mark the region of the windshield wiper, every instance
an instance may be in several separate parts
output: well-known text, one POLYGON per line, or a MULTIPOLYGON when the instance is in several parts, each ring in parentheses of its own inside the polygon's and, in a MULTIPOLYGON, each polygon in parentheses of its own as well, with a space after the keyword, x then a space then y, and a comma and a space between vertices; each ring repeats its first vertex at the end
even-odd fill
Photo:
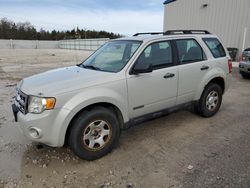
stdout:
POLYGON ((101 69, 92 65, 86 65, 82 64, 82 67, 88 69, 97 70, 101 70, 101 69))

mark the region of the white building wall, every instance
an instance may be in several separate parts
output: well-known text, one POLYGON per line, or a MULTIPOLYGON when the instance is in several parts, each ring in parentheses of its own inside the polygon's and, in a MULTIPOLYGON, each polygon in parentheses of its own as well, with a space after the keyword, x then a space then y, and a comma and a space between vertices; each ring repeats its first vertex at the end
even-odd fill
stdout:
POLYGON ((164 31, 168 30, 179 29, 198 29, 207 30, 214 34, 218 35, 226 47, 233 47, 237 48, 242 52, 243 38, 245 28, 247 28, 247 34, 246 38, 245 47, 250 47, 250 0, 177 0, 173 2, 165 5, 164 20, 164 31), (201 5, 207 4, 209 5, 205 8, 201 5))

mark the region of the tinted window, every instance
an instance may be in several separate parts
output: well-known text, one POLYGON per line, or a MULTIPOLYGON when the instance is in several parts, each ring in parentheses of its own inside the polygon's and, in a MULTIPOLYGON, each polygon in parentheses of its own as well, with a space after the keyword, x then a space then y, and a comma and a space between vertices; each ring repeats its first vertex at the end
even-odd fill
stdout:
POLYGON ((202 61, 205 59, 205 55, 202 49, 198 43, 193 39, 184 39, 180 40, 177 40, 176 42, 178 53, 179 60, 181 64, 189 63, 193 62, 202 61))
POLYGON ((140 56, 138 60, 139 63, 143 63, 152 64, 153 68, 155 68, 155 69, 169 66, 173 64, 172 57, 172 50, 171 45, 169 41, 163 41, 165 42, 154 43, 148 46, 143 52, 140 56))
POLYGON ((219 41, 218 39, 214 38, 203 38, 203 40, 206 44, 210 50, 212 54, 214 57, 215 58, 225 57, 226 55, 225 51, 222 45, 219 41))

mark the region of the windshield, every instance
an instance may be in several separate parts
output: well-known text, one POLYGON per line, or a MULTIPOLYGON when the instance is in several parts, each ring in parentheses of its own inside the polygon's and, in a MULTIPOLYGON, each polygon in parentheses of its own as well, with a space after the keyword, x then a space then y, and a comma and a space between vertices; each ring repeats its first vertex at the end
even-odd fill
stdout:
POLYGON ((103 71, 112 72, 118 72, 123 69, 123 68, 127 63, 139 47, 141 43, 140 41, 127 41, 123 40, 125 41, 112 41, 107 43, 100 48, 93 54, 84 62, 80 66, 84 68, 103 71))

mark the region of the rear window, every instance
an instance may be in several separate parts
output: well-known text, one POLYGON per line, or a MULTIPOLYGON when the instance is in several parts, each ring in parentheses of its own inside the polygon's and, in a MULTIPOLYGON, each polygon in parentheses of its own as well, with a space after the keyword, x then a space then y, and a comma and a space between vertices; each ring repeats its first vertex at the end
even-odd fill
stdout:
POLYGON ((214 58, 216 58, 225 57, 226 55, 226 53, 222 45, 218 39, 216 38, 203 38, 203 40, 206 44, 210 50, 214 58))

